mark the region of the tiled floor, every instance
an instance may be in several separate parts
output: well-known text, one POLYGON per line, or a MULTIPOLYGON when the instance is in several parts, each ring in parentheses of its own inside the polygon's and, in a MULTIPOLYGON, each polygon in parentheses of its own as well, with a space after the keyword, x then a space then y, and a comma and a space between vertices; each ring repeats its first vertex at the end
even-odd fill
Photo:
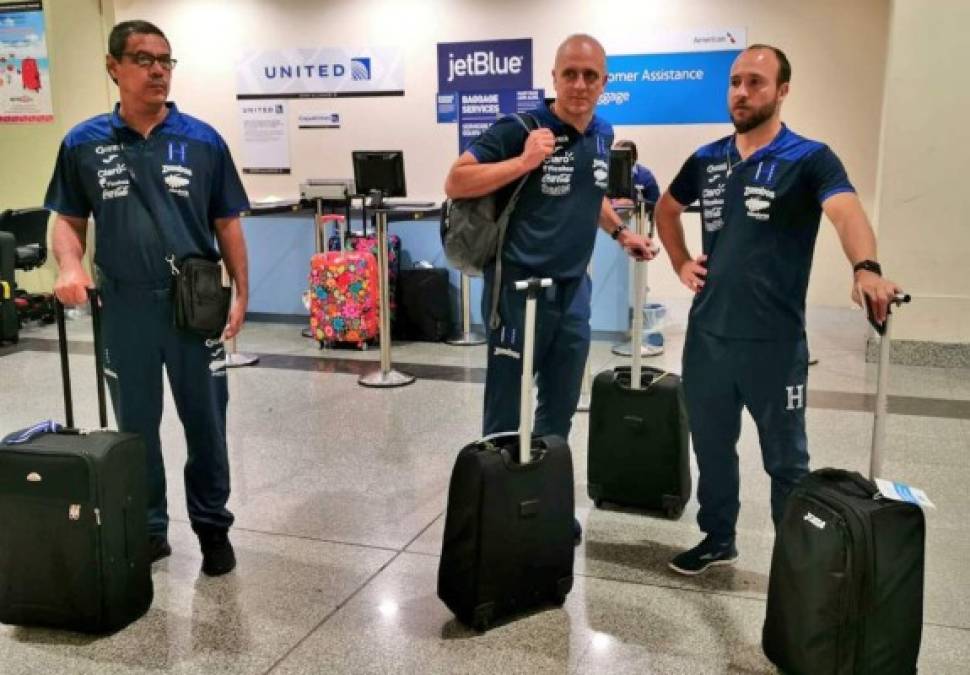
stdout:
MULTIPOLYGON (((0 626, 0 674, 31 673, 750 673, 775 672, 759 648, 773 535, 768 510, 769 482, 762 469, 754 426, 746 417, 739 446, 743 479, 738 566, 687 579, 668 572, 666 562, 677 551, 698 541, 693 500, 679 521, 656 519, 624 509, 595 509, 585 493, 587 417, 578 413, 572 435, 578 516, 585 526, 585 540, 576 551, 576 583, 564 607, 534 613, 479 635, 458 624, 434 593, 448 479, 457 449, 478 434, 485 348, 412 343, 394 346, 395 363, 422 376, 414 385, 389 391, 359 387, 356 376, 379 357, 379 351, 318 350, 294 325, 249 324, 239 341, 238 350, 262 355, 262 365, 231 370, 230 439, 238 571, 217 580, 199 574, 200 555, 185 514, 181 474, 185 444, 169 398, 162 433, 166 450, 174 555, 154 566, 155 602, 145 618, 115 635, 104 638, 0 626)), ((890 385, 899 413, 890 418, 885 467, 887 475, 925 488, 939 508, 928 513, 926 593, 920 673, 970 673, 970 489, 970 370, 896 367, 890 385)), ((810 347, 820 362, 810 370, 808 424, 813 466, 835 465, 865 471, 872 421, 866 410, 875 381, 875 366, 863 361, 866 330, 861 314, 845 310, 810 310, 810 347)), ((53 327, 26 329, 19 348, 0 348, 0 428, 8 430, 63 413, 53 327)), ((70 323, 78 421, 94 423, 93 370, 87 320, 70 323)), ((665 353, 647 362, 678 371, 683 339, 683 311, 673 306, 665 353)), ((606 341, 593 343, 593 372, 627 361, 612 354, 606 341)))

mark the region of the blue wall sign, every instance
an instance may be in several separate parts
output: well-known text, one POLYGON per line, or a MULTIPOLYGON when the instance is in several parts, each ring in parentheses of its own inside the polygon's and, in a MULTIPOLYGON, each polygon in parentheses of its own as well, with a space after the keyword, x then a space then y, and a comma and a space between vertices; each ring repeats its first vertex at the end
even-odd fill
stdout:
POLYGON ((717 123, 730 122, 726 98, 731 66, 740 50, 607 56, 607 65, 609 82, 599 102, 596 113, 614 125, 652 125, 717 123))
POLYGON ((545 92, 541 89, 528 89, 526 90, 512 90, 461 92, 458 96, 458 112, 459 154, 465 151, 478 136, 502 116, 517 112, 525 112, 538 108, 545 92))

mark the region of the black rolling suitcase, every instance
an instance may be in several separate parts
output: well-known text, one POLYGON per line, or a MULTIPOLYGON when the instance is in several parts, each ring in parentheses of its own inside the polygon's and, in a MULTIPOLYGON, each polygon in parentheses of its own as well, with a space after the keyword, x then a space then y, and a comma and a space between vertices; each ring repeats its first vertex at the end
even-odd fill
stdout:
MULTIPOLYGON (((788 675, 899 675, 916 673, 921 638, 924 572, 925 519, 921 507, 881 496, 871 478, 879 473, 885 415, 890 342, 887 318, 880 348, 880 366, 869 480, 858 473, 829 468, 812 472, 791 492, 774 545, 762 642, 765 655, 788 675)), ((900 295, 899 303, 909 298, 900 295)))
MULTIPOLYGON (((661 511, 669 518, 679 518, 691 493, 687 416, 680 376, 657 369, 641 366, 642 351, 638 348, 643 322, 642 312, 634 311, 631 338, 632 365, 619 367, 599 373, 593 381, 590 403, 587 466, 587 493, 598 507, 604 502, 661 511)), ((635 309, 643 306, 646 286, 644 262, 634 262, 635 309)), ((640 200, 636 217, 638 233, 643 231, 644 205, 640 200)))
POLYGON ((492 436, 471 444, 460 450, 451 478, 438 579, 438 596, 462 622, 482 632, 500 618, 551 603, 561 606, 572 586, 574 546, 574 482, 570 451, 565 440, 556 436, 531 437, 533 347, 536 298, 541 285, 550 285, 550 280, 531 279, 517 283, 517 287, 528 291, 523 362, 522 402, 519 432, 492 436), (531 447, 528 458, 519 450, 527 444, 531 447))
MULTIPOLYGON (((45 433, 22 443, 0 444, 0 623, 28 626, 43 626, 92 633, 106 633, 118 630, 145 614, 153 598, 148 547, 146 493, 146 452, 143 440, 135 434, 106 431, 81 432, 74 428, 63 308, 58 302, 57 315, 68 428, 59 433, 45 433)), ((92 295, 100 425, 107 426, 97 298, 92 295)))
POLYGON ((398 303, 398 311, 395 332, 399 338, 408 340, 438 342, 445 340, 453 331, 451 312, 450 283, 447 269, 438 268, 401 269, 397 285, 398 303))

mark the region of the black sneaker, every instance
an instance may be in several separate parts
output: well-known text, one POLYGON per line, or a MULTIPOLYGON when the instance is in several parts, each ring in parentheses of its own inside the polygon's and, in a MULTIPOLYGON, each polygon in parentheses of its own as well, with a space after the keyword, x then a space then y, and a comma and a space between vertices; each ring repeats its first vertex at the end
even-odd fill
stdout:
POLYGON ((669 563, 669 567, 680 574, 694 576, 702 573, 712 566, 723 565, 733 565, 738 560, 738 553, 733 539, 727 542, 713 540, 709 535, 697 546, 676 556, 669 563))
POLYGON ((583 531, 578 519, 574 518, 573 526, 574 538, 574 545, 577 546, 581 543, 583 531))
POLYGON ((154 535, 149 535, 148 541, 150 562, 153 563, 171 555, 172 551, 165 535, 154 535))
POLYGON ((220 576, 228 573, 236 567, 236 560, 233 548, 228 537, 228 529, 209 526, 199 526, 193 525, 193 529, 196 533, 199 539, 203 557, 202 572, 208 576, 220 576))

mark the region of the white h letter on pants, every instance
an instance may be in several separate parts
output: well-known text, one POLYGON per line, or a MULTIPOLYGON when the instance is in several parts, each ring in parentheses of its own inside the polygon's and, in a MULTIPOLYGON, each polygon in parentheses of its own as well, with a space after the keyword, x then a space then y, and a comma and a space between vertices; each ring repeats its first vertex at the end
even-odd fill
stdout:
POLYGON ((787 386, 787 410, 791 410, 803 408, 805 401, 804 390, 805 384, 799 385, 787 386))

